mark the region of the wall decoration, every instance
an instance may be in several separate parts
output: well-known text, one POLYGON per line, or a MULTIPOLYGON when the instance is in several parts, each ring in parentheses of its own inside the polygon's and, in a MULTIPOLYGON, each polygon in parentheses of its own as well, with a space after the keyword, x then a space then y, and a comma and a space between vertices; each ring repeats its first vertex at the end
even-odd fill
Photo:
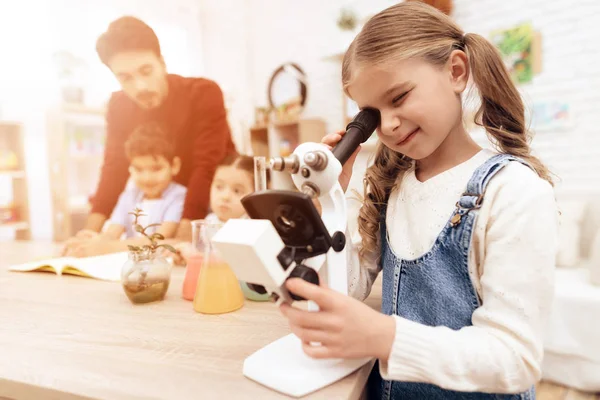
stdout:
POLYGON ((535 132, 564 131, 570 128, 572 123, 571 116, 571 112, 569 103, 559 100, 546 100, 534 102, 528 113, 528 121, 530 121, 530 129, 535 132))
POLYGON ((498 30, 491 33, 491 41, 497 46, 510 73, 515 83, 520 84, 531 82, 534 74, 534 61, 533 50, 534 32, 531 23, 525 23, 508 29, 498 30))
POLYGON ((358 18, 355 12, 347 8, 342 8, 338 17, 336 23, 339 29, 343 31, 354 31, 358 24, 358 18))

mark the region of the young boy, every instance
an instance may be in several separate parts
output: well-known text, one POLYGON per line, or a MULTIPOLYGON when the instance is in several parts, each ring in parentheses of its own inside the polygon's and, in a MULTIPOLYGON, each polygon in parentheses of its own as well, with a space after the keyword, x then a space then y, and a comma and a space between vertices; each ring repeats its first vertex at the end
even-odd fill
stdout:
POLYGON ((125 145, 125 152, 130 164, 129 171, 133 185, 129 185, 121 195, 108 223, 107 229, 102 233, 83 241, 71 252, 76 256, 90 256, 128 250, 127 245, 137 245, 146 244, 148 240, 133 229, 134 216, 130 214, 137 207, 146 215, 138 219, 138 223, 144 227, 153 224, 161 224, 148 230, 145 233, 160 233, 167 239, 174 238, 182 215, 187 188, 172 181, 180 170, 181 162, 175 155, 174 142, 169 140, 158 124, 150 123, 141 126, 134 131, 125 145), (124 240, 120 240, 124 234, 124 240))

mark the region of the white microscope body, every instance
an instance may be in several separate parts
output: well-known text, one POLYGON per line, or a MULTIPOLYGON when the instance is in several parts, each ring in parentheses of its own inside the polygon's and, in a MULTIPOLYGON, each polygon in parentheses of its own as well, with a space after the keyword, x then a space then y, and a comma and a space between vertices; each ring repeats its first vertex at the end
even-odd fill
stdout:
MULTIPOLYGON (((302 193, 272 190, 254 193, 244 198, 242 202, 251 219, 237 219, 228 221, 213 238, 214 244, 240 280, 244 281, 269 293, 277 304, 301 299, 288 292, 285 286, 286 279, 296 276, 315 283, 325 282, 327 286, 343 294, 347 294, 347 264, 345 238, 347 219, 345 195, 338 181, 343 166, 335 155, 324 144, 312 143, 303 143, 296 148, 291 157, 272 160, 272 169, 290 172, 295 185, 302 193), (311 201, 318 198, 322 209, 321 217, 311 201)), ((245 360, 243 370, 245 376, 274 390, 296 397, 303 396, 338 381, 372 360, 368 358, 347 360, 341 359, 312 359, 303 352, 301 341, 292 333, 257 351, 245 360)), ((312 302, 308 302, 309 310, 315 311, 319 308, 312 302)), ((345 161, 351 152, 344 148, 345 156, 337 156, 345 161)), ((372 128, 366 138, 375 130, 371 123, 362 130, 372 128)), ((348 147, 358 145, 356 141, 348 147)))

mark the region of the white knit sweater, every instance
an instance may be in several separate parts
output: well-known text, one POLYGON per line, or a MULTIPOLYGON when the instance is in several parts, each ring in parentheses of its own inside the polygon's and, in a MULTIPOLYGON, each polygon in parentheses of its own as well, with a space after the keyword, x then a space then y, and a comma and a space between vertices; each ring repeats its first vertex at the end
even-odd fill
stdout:
MULTIPOLYGON (((543 352, 543 328, 551 306, 557 240, 558 214, 552 186, 529 168, 517 162, 511 162, 493 177, 489 184, 475 224, 469 258, 469 275, 483 304, 472 315, 472 325, 456 331, 443 327, 430 327, 396 316, 395 339, 387 363, 381 363, 380 372, 385 380, 427 382, 450 390, 507 393, 524 391, 540 378, 543 352)), ((386 218, 390 243, 395 253, 403 259, 415 259, 430 249, 449 218, 474 171, 495 153, 484 149, 472 158, 424 182, 417 181, 414 170, 406 172, 391 195, 386 218)), ((366 298, 381 267, 377 261, 380 252, 374 253, 360 267, 357 252, 361 241, 356 231, 352 236, 349 257, 349 294, 360 299, 366 298)))

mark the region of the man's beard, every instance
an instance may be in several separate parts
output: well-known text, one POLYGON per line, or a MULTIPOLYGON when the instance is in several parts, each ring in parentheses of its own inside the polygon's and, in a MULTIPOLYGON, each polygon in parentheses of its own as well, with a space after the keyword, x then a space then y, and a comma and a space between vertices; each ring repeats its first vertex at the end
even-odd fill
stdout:
POLYGON ((137 102, 143 107, 146 108, 152 108, 156 106, 157 104, 157 100, 159 96, 160 95, 156 92, 145 91, 138 94, 136 97, 137 102))

